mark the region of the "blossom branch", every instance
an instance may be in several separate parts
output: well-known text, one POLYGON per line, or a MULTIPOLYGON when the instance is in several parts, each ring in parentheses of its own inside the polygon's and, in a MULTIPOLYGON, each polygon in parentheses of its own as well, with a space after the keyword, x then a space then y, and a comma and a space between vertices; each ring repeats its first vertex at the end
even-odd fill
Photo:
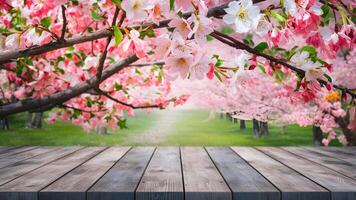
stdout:
POLYGON ((91 111, 93 110, 86 110, 78 108, 71 106, 67 106, 69 105, 62 104, 61 107, 68 109, 70 109, 82 112, 90 113, 99 112, 103 112, 107 111, 107 109, 97 110, 91 111))
POLYGON ((134 63, 129 65, 129 66, 136 67, 153 66, 151 65, 163 65, 166 63, 162 61, 157 61, 159 62, 144 63, 136 63, 136 64, 134 63))
MULTIPOLYGON (((294 66, 293 66, 285 61, 263 53, 255 49, 232 37, 215 30, 214 31, 211 35, 212 36, 218 40, 230 46, 235 48, 244 50, 254 55, 262 57, 275 63, 280 64, 304 76, 305 75, 305 71, 294 66)), ((347 88, 341 86, 335 85, 332 86, 336 88, 351 95, 354 98, 356 98, 356 94, 351 90, 347 88)), ((327 83, 326 81, 318 79, 319 83, 326 85, 327 83)))
MULTIPOLYGON (((114 33, 109 29, 102 30, 83 36, 75 36, 70 38, 64 39, 66 41, 54 41, 44 45, 36 46, 13 50, 4 52, 5 53, 0 53, 0 64, 4 64, 7 63, 12 62, 16 59, 22 57, 39 55, 48 52, 63 48, 69 47, 73 45, 105 38, 110 36, 114 33)), ((143 27, 162 28, 167 27, 171 19, 170 19, 160 21, 158 24, 152 23, 148 23, 143 25, 139 25, 127 27, 133 29, 139 29, 143 27)), ((217 17, 226 14, 224 10, 228 4, 223 5, 219 6, 209 9, 208 14, 207 12, 207 17, 217 17)), ((183 18, 187 18, 193 14, 191 12, 183 14, 183 18)), ((265 1, 266 0, 255 0, 252 2, 257 3, 265 1)))
POLYGON ((161 106, 157 105, 151 105, 139 106, 135 106, 131 104, 121 101, 113 97, 106 92, 99 89, 98 88, 97 92, 102 95, 103 95, 113 101, 122 105, 129 107, 133 109, 138 109, 155 108, 161 108, 161 106))
POLYGON ((61 32, 60 41, 63 42, 65 41, 65 33, 67 29, 67 24, 66 11, 66 7, 63 5, 61 6, 62 12, 63 23, 61 32))
MULTIPOLYGON (((100 58, 97 72, 96 76, 97 80, 96 86, 98 87, 98 86, 101 81, 102 72, 104 67, 104 66, 108 51, 108 48, 112 39, 112 35, 111 35, 107 37, 106 45, 102 55, 100 58)), ((116 21, 119 13, 119 9, 120 8, 116 7, 115 12, 113 18, 112 26, 114 26, 116 25, 116 21)), ((124 17, 123 15, 122 18, 124 17)))
MULTIPOLYGON (((33 99, 31 98, 8 104, 0 106, 0 118, 12 114, 28 111, 34 112, 47 110, 59 105, 92 89, 93 89, 93 85, 97 82, 96 76, 95 76, 84 82, 79 83, 76 85, 66 90, 57 92, 53 94, 43 98, 37 99, 33 99)), ((139 57, 133 55, 115 64, 110 66, 104 70, 102 76, 101 81, 103 81, 110 77, 114 74, 122 70, 131 64, 137 61, 139 57)))

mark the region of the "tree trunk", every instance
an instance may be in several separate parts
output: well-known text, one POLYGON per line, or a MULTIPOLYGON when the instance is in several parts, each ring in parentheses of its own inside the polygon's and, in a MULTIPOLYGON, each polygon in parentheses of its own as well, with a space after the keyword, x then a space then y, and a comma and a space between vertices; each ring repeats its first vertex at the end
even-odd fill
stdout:
POLYGON ((265 135, 269 135, 268 122, 260 122, 260 134, 261 136, 265 135))
POLYGON ((224 114, 222 113, 220 113, 220 119, 224 119, 224 114))
POLYGON ((233 121, 235 124, 238 123, 238 119, 237 118, 233 118, 233 121))
POLYGON ((27 116, 27 120, 25 126, 27 128, 32 128, 32 123, 33 113, 29 112, 28 112, 27 116))
POLYGON ((32 113, 29 112, 28 115, 26 125, 27 128, 42 128, 42 120, 43 114, 42 112, 32 113))
POLYGON ((350 117, 348 113, 346 116, 342 118, 338 118, 337 121, 338 124, 342 130, 342 131, 346 138, 348 143, 348 146, 356 146, 356 130, 353 131, 348 128, 349 120, 350 117))
POLYGON ((245 120, 240 120, 240 130, 245 130, 246 128, 245 120))
POLYGON ((107 133, 107 127, 105 126, 97 126, 95 129, 97 134, 104 135, 108 134, 107 133))
POLYGON ((9 122, 7 117, 3 117, 5 118, 1 118, 0 121, 0 129, 3 130, 9 130, 9 122))
POLYGON ((320 128, 320 127, 313 126, 313 142, 315 146, 321 146, 323 137, 323 134, 320 128))
POLYGON ((260 131, 259 122, 255 119, 253 119, 253 131, 254 137, 260 137, 260 131))

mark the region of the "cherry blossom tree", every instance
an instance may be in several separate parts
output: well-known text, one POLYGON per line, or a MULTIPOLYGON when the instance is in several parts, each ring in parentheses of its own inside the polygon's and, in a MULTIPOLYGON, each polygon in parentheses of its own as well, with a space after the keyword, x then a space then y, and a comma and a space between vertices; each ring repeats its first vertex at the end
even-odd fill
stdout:
MULTIPOLYGON (((164 108, 172 104, 176 106, 186 102, 187 95, 175 96, 171 89, 172 80, 179 78, 201 80, 205 78, 218 80, 224 83, 231 83, 245 74, 256 73, 251 80, 261 81, 260 70, 271 77, 267 79, 272 83, 277 81, 288 89, 290 101, 308 103, 322 99, 320 92, 325 87, 330 90, 339 90, 342 96, 349 100, 342 103, 354 108, 354 88, 332 81, 330 74, 333 68, 333 63, 340 53, 352 50, 355 42, 355 3, 351 0, 288 1, 244 0, 235 1, 219 0, 108 0, 101 1, 61 0, 38 1, 34 0, 0 0, 0 55, 1 97, 0 118, 4 119, 9 115, 26 111, 37 112, 52 110, 48 122, 55 122, 58 118, 70 121, 89 130, 98 126, 108 125, 113 128, 125 126, 124 112, 133 115, 133 109, 143 109, 164 108), (216 52, 213 46, 219 42, 229 50, 216 52), (237 52, 233 57, 231 52, 237 52)), ((238 91, 254 91, 253 84, 238 91)), ((279 95, 275 92, 267 95, 279 95)))

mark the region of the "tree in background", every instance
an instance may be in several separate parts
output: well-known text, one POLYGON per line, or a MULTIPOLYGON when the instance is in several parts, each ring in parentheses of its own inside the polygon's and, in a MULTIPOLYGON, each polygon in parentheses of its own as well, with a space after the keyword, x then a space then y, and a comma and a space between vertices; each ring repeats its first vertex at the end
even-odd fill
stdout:
MULTIPOLYGON (((133 115, 133 109, 164 108, 171 104, 180 105, 187 100, 187 95, 177 96, 171 90, 171 84, 173 79, 215 79, 225 83, 233 83, 247 71, 254 73, 251 85, 245 84, 237 92, 248 95, 249 91, 256 96, 254 103, 247 102, 246 107, 253 108, 248 113, 261 121, 271 115, 271 104, 263 105, 266 100, 281 94, 270 89, 255 92, 254 81, 260 84, 267 79, 272 86, 277 80, 278 87, 287 90, 287 95, 283 96, 296 104, 310 106, 322 100, 326 90, 338 90, 344 105, 348 107, 352 117, 354 112, 354 89, 347 86, 333 84, 330 75, 335 60, 340 52, 346 58, 355 43, 355 17, 353 1, 289 1, 243 0, 237 1, 215 0, 116 0, 98 1, 58 0, 41 1, 0 0, 0 54, 2 102, 0 109, 0 118, 4 119, 8 115, 27 111, 35 113, 52 110, 48 122, 54 122, 58 119, 66 120, 82 126, 87 130, 102 126, 125 127, 124 112, 133 115), (216 51, 215 46, 218 42, 225 46, 224 51, 216 51), (268 79, 261 78, 260 71, 268 75, 268 79), (269 93, 264 97, 262 93, 269 93)), ((352 123, 355 118, 350 117, 352 123)))

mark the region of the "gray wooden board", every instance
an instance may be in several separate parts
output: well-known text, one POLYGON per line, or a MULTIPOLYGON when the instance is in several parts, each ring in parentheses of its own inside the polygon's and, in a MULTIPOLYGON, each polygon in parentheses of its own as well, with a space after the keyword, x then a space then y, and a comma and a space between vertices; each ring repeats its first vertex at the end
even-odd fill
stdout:
POLYGON ((8 157, 0 158, 0 168, 6 167, 7 166, 30 158, 41 154, 55 150, 55 148, 47 147, 43 147, 39 148, 35 148, 28 151, 9 156, 8 157))
POLYGON ((136 200, 184 200, 184 195, 183 184, 180 157, 180 151, 178 147, 160 147, 156 149, 156 150, 136 191, 136 200))
POLYGON ((86 200, 86 191, 101 177, 128 151, 130 147, 112 147, 100 153, 80 166, 73 170, 50 185, 40 191, 40 200, 86 200))
POLYGON ((233 150, 245 160, 265 177, 281 191, 281 200, 325 200, 330 199, 330 194, 328 191, 291 169, 261 152, 253 148, 247 147, 232 147, 233 150))
POLYGON ((94 185, 88 190, 87 195, 87 200, 134 200, 135 196, 135 191, 145 170, 148 163, 155 149, 156 148, 150 147, 134 147, 123 157, 94 185))
POLYGON ((2 146, 1 148, 0 146, 0 154, 8 152, 9 150, 18 148, 20 147, 6 147, 2 146))
POLYGON ((60 148, 54 151, 39 155, 32 158, 15 163, 8 166, 4 168, 0 169, 0 185, 2 185, 10 181, 27 173, 44 165, 73 152, 79 149, 79 147, 67 147, 65 148, 60 148))
POLYGON ((21 147, 17 148, 11 149, 1 154, 0 153, 0 158, 4 158, 9 156, 18 154, 22 152, 29 151, 29 150, 37 148, 38 147, 21 147))
POLYGON ((339 159, 343 160, 350 163, 356 164, 356 155, 349 151, 350 148, 342 148, 324 147, 307 147, 307 149, 313 151, 339 159))
POLYGON ((289 167, 297 171, 310 179, 326 188, 331 191, 331 195, 333 200, 356 200, 356 181, 339 173, 335 172, 335 171, 312 162, 279 148, 269 147, 263 148, 258 148, 267 154, 283 163, 289 167))
POLYGON ((349 146, 345 147, 332 147, 329 149, 338 149, 345 152, 352 153, 355 157, 356 155, 356 147, 354 146, 349 146))
POLYGON ((233 200, 280 200, 280 192, 267 180, 262 176, 253 168, 245 161, 229 148, 227 147, 206 147, 207 151, 218 169, 223 176, 233 193, 233 200))
POLYGON ((204 148, 200 147, 181 147, 181 156, 182 162, 184 183, 185 189, 185 200, 225 200, 232 199, 232 194, 229 188, 220 174, 204 148))
POLYGON ((284 149, 288 151, 298 155, 309 160, 317 163, 327 167, 345 175, 351 178, 356 179, 356 165, 336 158, 306 149, 294 147, 286 147, 282 149, 284 149))
POLYGON ((84 148, 69 155, 59 159, 42 167, 28 173, 0 187, 0 199, 5 200, 15 200, 19 199, 24 200, 38 200, 38 192, 45 187, 67 173, 79 165, 86 161, 100 152, 105 148, 101 147, 87 147, 89 148, 84 148))

